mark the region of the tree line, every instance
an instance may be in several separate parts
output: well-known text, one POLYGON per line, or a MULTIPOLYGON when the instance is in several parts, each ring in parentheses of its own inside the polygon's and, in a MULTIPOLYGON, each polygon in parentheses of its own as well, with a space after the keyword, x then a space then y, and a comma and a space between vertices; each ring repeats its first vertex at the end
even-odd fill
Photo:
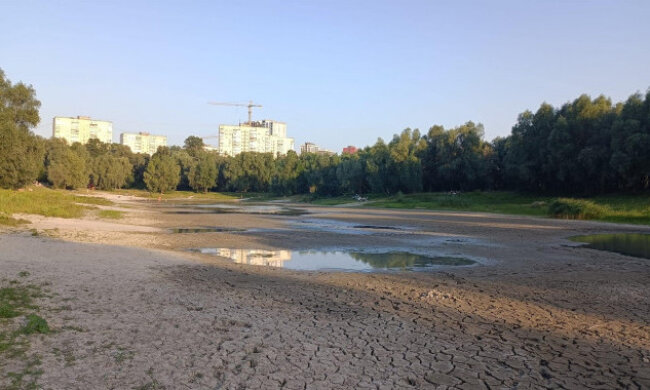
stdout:
POLYGON ((650 187, 650 93, 632 95, 624 102, 615 103, 602 96, 592 99, 585 94, 559 108, 543 103, 536 112, 526 111, 520 114, 509 136, 496 138, 490 142, 484 140, 483 125, 470 122, 451 129, 433 125, 425 134, 407 128, 387 142, 381 139, 353 154, 335 155, 289 153, 285 156, 248 152, 231 157, 205 150, 201 137, 189 136, 183 146, 162 147, 152 156, 133 153, 126 145, 106 144, 93 140, 84 145, 76 143, 71 145, 60 139, 42 139, 30 131, 39 123, 39 103, 32 87, 21 83, 13 85, 0 70, 0 188, 18 188, 37 180, 58 188, 75 189, 89 186, 105 190, 124 188, 145 188, 152 192, 164 192, 176 189, 202 191, 268 192, 280 195, 305 194, 310 193, 329 196, 353 193, 379 193, 388 194, 430 191, 511 190, 544 193, 586 194, 648 191, 650 187))

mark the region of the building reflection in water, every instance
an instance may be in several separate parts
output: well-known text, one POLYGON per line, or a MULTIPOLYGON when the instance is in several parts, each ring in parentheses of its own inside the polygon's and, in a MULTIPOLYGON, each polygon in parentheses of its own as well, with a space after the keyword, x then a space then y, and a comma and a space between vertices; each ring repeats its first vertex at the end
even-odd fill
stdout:
POLYGON ((277 251, 257 249, 239 249, 217 248, 214 253, 219 256, 225 257, 230 259, 236 263, 243 264, 268 266, 279 267, 284 267, 284 262, 291 260, 291 251, 287 250, 277 250, 277 251))

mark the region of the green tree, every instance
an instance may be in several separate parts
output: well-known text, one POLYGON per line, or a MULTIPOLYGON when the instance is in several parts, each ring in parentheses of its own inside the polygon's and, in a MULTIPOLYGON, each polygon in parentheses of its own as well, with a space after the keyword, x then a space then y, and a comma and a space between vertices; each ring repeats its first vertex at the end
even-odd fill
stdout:
POLYGON ((228 183, 228 188, 233 191, 254 191, 265 192, 269 190, 274 173, 275 166, 274 161, 274 156, 270 153, 248 152, 243 152, 234 157, 229 159, 224 171, 224 176, 228 183))
POLYGON ((188 178, 189 176, 189 185, 193 190, 206 192, 217 185, 217 180, 219 172, 216 159, 213 153, 202 152, 198 156, 197 162, 190 168, 188 178))
POLYGON ((121 188, 125 186, 132 174, 132 166, 127 157, 116 157, 109 154, 104 154, 92 160, 91 173, 91 182, 98 188, 104 190, 112 190, 121 188))
POLYGON ((47 141, 47 152, 45 162, 47 177, 48 181, 56 188, 64 188, 73 189, 87 186, 89 179, 89 170, 87 166, 87 151, 77 143, 74 147, 69 147, 64 139, 52 139, 47 141))
POLYGON ((195 136, 190 136, 185 139, 184 144, 184 149, 193 157, 198 157, 203 150, 205 145, 202 138, 195 136))
POLYGON ((32 182, 37 178, 43 167, 44 149, 43 142, 30 131, 39 123, 40 119, 38 111, 41 103, 36 99, 34 89, 22 83, 14 85, 5 76, 4 72, 0 68, 0 187, 7 188, 18 188, 32 182))
POLYGON ((388 171, 388 184, 390 193, 400 191, 408 193, 413 192, 417 192, 422 190, 422 169, 421 162, 419 157, 421 149, 427 148, 424 140, 421 141, 419 130, 412 130, 407 128, 399 135, 395 135, 393 139, 388 146, 389 150, 388 171))
POLYGON ((274 193, 282 195, 289 195, 298 193, 298 178, 303 170, 303 168, 299 156, 292 150, 287 153, 287 155, 276 158, 275 163, 275 173, 272 179, 271 188, 274 193))
POLYGON ((368 156, 366 160, 366 165, 365 170, 368 176, 367 179, 370 191, 374 193, 389 193, 389 174, 390 152, 388 147, 380 137, 375 144, 368 149, 368 156))
POLYGON ((170 150, 167 148, 161 147, 151 158, 144 173, 144 181, 147 188, 150 192, 162 193, 174 190, 177 186, 180 180, 180 168, 176 161, 172 156, 170 150))
POLYGON ((180 181, 178 187, 179 189, 186 190, 191 189, 190 181, 189 177, 191 169, 195 166, 197 162, 197 158, 193 156, 185 149, 178 148, 173 146, 170 150, 172 156, 176 161, 180 168, 180 181))

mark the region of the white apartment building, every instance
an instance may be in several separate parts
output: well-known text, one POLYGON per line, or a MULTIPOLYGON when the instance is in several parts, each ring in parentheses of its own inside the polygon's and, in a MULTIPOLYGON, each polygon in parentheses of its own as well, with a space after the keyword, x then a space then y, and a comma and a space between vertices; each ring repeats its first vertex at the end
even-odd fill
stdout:
POLYGON ((53 138, 63 138, 70 144, 77 142, 85 144, 91 139, 97 139, 104 143, 112 143, 112 137, 113 125, 111 121, 94 120, 87 116, 67 117, 57 117, 53 117, 53 138))
POLYGON ((294 139, 286 136, 286 123, 269 120, 236 125, 220 125, 219 130, 219 153, 225 155, 234 156, 244 152, 256 152, 277 154, 284 155, 294 148, 294 139))
POLYGON ((120 144, 129 146, 133 153, 145 153, 151 155, 157 151, 159 146, 167 146, 167 137, 165 136, 152 135, 145 132, 140 132, 138 133, 122 133, 120 136, 120 144))

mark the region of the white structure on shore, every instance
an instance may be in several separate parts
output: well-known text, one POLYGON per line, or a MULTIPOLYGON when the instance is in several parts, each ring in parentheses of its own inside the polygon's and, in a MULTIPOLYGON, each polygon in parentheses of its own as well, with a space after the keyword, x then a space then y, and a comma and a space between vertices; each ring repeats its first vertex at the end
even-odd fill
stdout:
POLYGON ((262 120, 236 125, 219 125, 219 153, 224 155, 235 156, 242 152, 256 152, 277 154, 284 155, 294 148, 294 139, 287 137, 286 123, 270 120, 262 120))
POLYGON ((140 132, 138 133, 122 133, 120 136, 120 144, 129 146, 133 153, 145 153, 151 155, 155 153, 160 146, 167 146, 167 137, 165 136, 152 135, 145 132, 140 132))
POLYGON ((91 139, 97 139, 104 143, 112 143, 112 137, 113 125, 111 121, 94 120, 87 116, 67 117, 59 117, 57 116, 53 118, 53 138, 63 138, 70 144, 77 142, 85 144, 91 139))

